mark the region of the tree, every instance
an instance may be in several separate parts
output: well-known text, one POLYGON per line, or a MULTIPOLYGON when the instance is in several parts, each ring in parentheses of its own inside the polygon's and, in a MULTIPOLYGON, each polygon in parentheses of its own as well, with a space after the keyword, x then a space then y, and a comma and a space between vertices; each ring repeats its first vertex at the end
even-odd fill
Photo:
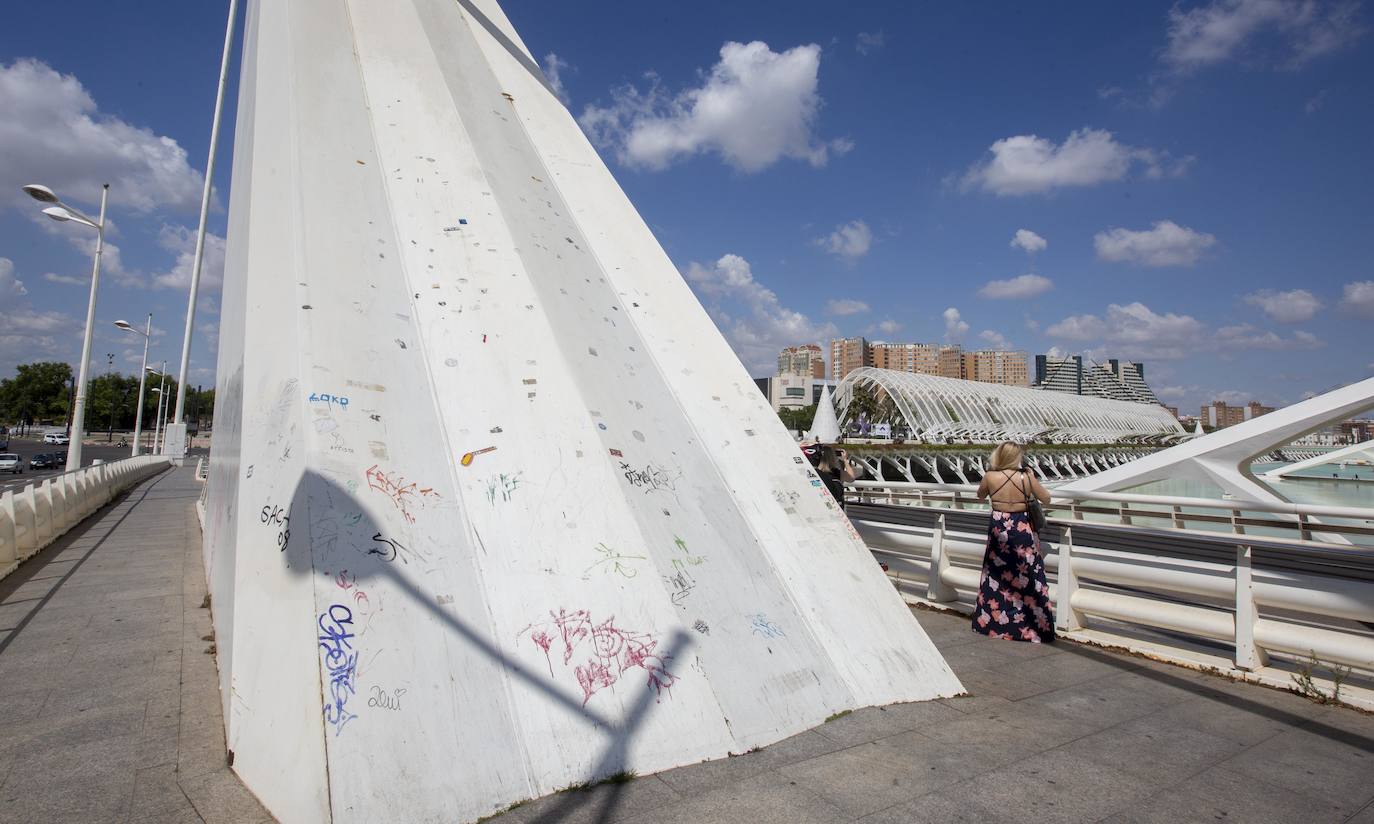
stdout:
POLYGON ((789 431, 804 432, 810 429, 816 410, 816 404, 806 407, 799 408, 791 407, 784 407, 779 410, 779 417, 789 431))
POLYGON ((73 375, 69 364, 58 362, 38 362, 16 366, 16 376, 0 381, 0 416, 9 423, 30 424, 43 420, 61 421, 66 419, 69 405, 68 385, 73 375))
POLYGON ((881 410, 878 400, 869 387, 857 385, 851 386, 849 402, 842 414, 842 422, 845 428, 856 423, 861 419, 871 423, 876 421, 881 410))

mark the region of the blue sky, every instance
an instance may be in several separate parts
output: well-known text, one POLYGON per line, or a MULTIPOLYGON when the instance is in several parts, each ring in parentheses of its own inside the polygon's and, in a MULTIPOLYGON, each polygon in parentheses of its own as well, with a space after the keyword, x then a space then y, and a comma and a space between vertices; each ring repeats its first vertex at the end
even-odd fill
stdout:
MULTIPOLYGON (((768 373, 778 347, 846 333, 886 340, 938 341, 1144 360, 1147 378, 1165 401, 1191 411, 1212 398, 1287 403, 1373 373, 1374 267, 1367 244, 1374 235, 1374 52, 1370 45, 1374 11, 1357 3, 1248 0, 1197 3, 944 5, 779 3, 579 4, 510 1, 503 7, 658 237, 755 375, 768 373)), ((0 308, 9 323, 0 334, 0 376, 36 357, 77 358, 89 263, 86 231, 40 219, 16 186, 45 181, 83 207, 94 201, 102 176, 113 178, 111 209, 119 260, 102 279, 97 369, 110 351, 123 371, 136 370, 139 338, 114 331, 111 320, 156 315, 155 359, 178 357, 195 220, 225 11, 222 3, 147 2, 137 6, 75 2, 16 6, 0 32, 0 308)), ((215 182, 219 192, 191 380, 210 384, 233 109, 215 182)))

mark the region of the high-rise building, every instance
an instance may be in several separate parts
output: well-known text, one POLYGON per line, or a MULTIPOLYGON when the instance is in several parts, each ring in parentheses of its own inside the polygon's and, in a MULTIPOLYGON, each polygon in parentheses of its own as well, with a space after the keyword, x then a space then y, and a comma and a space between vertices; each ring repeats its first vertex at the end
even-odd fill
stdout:
POLYGON ((965 354, 965 379, 981 382, 1024 387, 1029 386, 1026 352, 1017 351, 995 350, 980 350, 965 354))
POLYGON ((831 340, 830 347, 831 375, 834 380, 841 380, 851 371, 862 367, 873 366, 873 351, 868 341, 863 336, 831 340))
POLYGON ((1036 356, 1035 379, 1034 388, 1083 395, 1084 389, 1082 356, 1076 355, 1061 357, 1042 354, 1036 356))
POLYGON ((825 360, 821 347, 816 344, 807 344, 798 346, 788 347, 779 352, 777 376, 793 375, 806 376, 822 380, 825 376, 825 360))
POLYGON ((1275 408, 1265 406, 1253 400, 1244 406, 1231 406, 1221 400, 1217 400, 1212 403, 1201 407, 1200 417, 1205 427, 1213 428, 1223 428, 1239 424, 1259 416, 1273 412, 1275 408))
POLYGON ((1081 355, 1059 357, 1048 355, 1036 355, 1034 387, 1039 389, 1141 403, 1159 404, 1158 399, 1144 381, 1144 364, 1111 359, 1104 363, 1090 363, 1086 368, 1081 355))
POLYGON ((984 350, 965 352, 959 344, 866 342, 862 337, 831 340, 831 357, 832 377, 838 381, 854 369, 864 366, 935 376, 1020 386, 1029 386, 1026 353, 997 350, 984 350))

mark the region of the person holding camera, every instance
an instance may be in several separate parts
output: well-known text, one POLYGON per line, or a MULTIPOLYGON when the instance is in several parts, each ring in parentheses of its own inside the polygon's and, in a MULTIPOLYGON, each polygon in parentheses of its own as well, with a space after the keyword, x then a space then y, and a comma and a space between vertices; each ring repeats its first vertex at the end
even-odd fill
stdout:
POLYGON ((845 507, 844 490, 843 483, 856 481, 858 475, 853 464, 848 457, 847 451, 838 445, 820 445, 819 455, 815 468, 826 488, 839 504, 842 511, 845 507))
POLYGON ((1038 508, 1050 502, 1050 493, 1025 466, 1022 446, 1005 441, 992 452, 989 468, 978 486, 977 497, 988 499, 991 507, 988 537, 972 623, 972 630, 990 637, 1037 643, 1054 641, 1054 620, 1040 547, 1037 522, 1043 527, 1043 512, 1038 508))

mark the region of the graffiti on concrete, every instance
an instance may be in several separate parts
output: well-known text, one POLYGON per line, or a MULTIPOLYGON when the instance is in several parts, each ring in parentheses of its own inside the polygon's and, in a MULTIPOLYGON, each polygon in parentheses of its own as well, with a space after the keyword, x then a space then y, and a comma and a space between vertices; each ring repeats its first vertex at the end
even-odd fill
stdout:
POLYGON ((545 654, 551 677, 558 678, 553 661, 560 660, 562 669, 570 669, 583 695, 583 707, 600 690, 611 687, 634 670, 641 670, 647 687, 654 690, 656 700, 661 700, 663 692, 671 689, 678 679, 666 668, 671 657, 657 654, 658 640, 648 634, 625 630, 617 626, 613 615, 597 623, 588 610, 569 611, 561 608, 548 614, 550 619, 531 624, 520 632, 519 636, 526 636, 545 654))

